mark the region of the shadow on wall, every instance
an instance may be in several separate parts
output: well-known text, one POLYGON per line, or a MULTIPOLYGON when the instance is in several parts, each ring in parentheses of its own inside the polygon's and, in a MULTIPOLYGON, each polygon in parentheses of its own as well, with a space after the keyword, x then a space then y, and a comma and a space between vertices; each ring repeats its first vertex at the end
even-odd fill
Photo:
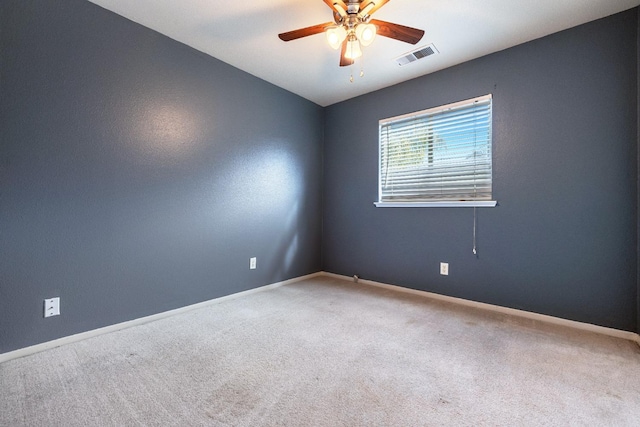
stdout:
POLYGON ((243 262, 254 256, 258 256, 258 273, 264 285, 296 274, 294 267, 303 257, 299 243, 299 231, 304 221, 301 203, 304 193, 304 176, 302 168, 295 157, 279 147, 288 145, 281 141, 274 141, 262 145, 249 155, 238 160, 242 165, 229 164, 228 180, 221 194, 209 193, 213 205, 215 199, 222 204, 222 211, 211 217, 210 225, 217 227, 221 222, 248 240, 245 247, 254 252, 244 254, 243 262))

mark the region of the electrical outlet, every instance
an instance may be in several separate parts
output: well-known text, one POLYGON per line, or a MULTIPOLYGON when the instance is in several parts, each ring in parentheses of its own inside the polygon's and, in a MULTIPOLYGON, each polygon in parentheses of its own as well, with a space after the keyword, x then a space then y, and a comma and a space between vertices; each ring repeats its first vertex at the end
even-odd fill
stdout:
POLYGON ((257 259, 256 257, 252 257, 251 259, 250 257, 250 269, 256 269, 257 267, 257 259))
POLYGON ((449 273, 449 264, 447 263, 441 262, 440 265, 440 274, 443 275, 448 275, 449 273))
POLYGON ((45 299, 44 302, 44 318, 53 316, 60 315, 60 297, 53 297, 55 298, 45 299))

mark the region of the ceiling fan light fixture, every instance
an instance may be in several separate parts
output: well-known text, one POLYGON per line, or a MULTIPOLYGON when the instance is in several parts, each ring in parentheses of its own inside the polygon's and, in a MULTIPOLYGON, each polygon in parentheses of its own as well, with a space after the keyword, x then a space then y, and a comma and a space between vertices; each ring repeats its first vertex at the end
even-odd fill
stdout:
POLYGON ((367 46, 371 44, 375 38, 377 29, 375 25, 371 24, 366 24, 362 23, 364 24, 359 24, 356 28, 356 36, 360 42, 363 46, 367 46))
POLYGON ((354 60, 362 56, 362 51, 358 39, 354 37, 350 37, 349 41, 348 39, 346 50, 344 56, 348 59, 354 60))
POLYGON ((330 46, 334 49, 338 49, 341 45, 345 38, 346 38, 347 34, 346 30, 341 26, 334 26, 336 27, 331 27, 326 30, 326 34, 327 40, 330 46))

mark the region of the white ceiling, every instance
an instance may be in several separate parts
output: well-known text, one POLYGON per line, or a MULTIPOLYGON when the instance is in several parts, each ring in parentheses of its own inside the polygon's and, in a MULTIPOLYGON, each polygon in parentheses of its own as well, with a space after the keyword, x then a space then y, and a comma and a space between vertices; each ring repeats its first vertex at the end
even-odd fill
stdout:
POLYGON ((338 67, 339 52, 329 48, 323 33, 288 42, 281 41, 276 34, 300 28, 331 21, 332 10, 321 0, 89 0, 103 7, 316 103, 325 106, 445 68, 571 27, 638 6, 640 0, 392 0, 374 14, 374 18, 425 30, 425 36, 416 46, 378 36, 372 45, 363 49, 362 67, 365 75, 359 78, 361 64, 359 59, 353 67, 338 67), (401 67, 396 64, 394 58, 431 43, 435 44, 440 53, 401 67), (354 77, 353 84, 348 80, 352 72, 354 77))

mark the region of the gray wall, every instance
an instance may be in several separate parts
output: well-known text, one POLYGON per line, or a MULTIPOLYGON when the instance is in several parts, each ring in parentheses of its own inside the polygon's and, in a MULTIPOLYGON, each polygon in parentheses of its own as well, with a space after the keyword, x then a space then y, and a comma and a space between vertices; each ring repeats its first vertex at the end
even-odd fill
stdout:
POLYGON ((0 14, 0 353, 88 330, 318 271, 320 259, 323 110, 314 104, 85 1, 2 0, 0 14), (61 316, 43 320, 43 298, 61 296, 61 316), (258 270, 249 270, 249 257, 258 257, 258 270))
POLYGON ((638 124, 637 83, 637 44, 638 16, 634 9, 370 94, 328 107, 325 113, 323 247, 323 270, 346 275, 358 274, 363 278, 627 330, 637 330, 637 130, 638 124), (472 254, 473 209, 465 208, 374 208, 373 203, 377 198, 378 120, 489 93, 493 93, 494 195, 499 207, 478 209, 478 257, 472 254), (450 276, 439 276, 439 261, 450 262, 450 276))

